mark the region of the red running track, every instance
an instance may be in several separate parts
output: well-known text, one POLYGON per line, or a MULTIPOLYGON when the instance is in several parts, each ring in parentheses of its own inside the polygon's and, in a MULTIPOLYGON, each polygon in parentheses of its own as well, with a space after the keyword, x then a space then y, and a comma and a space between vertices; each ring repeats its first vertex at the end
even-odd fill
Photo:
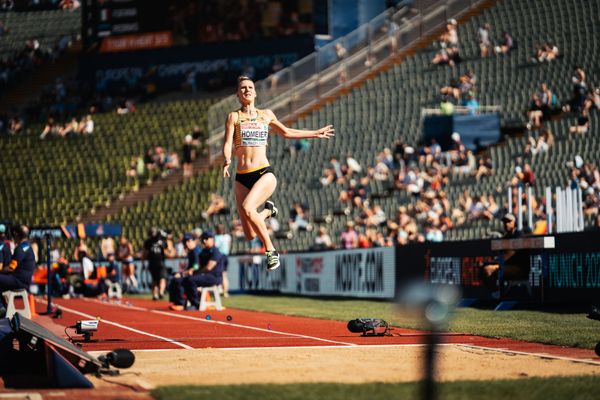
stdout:
MULTIPOLYGON (((63 318, 55 320, 43 319, 39 322, 59 336, 65 337, 64 328, 75 324, 79 320, 100 317, 99 330, 93 336, 93 342, 81 344, 84 351, 110 350, 119 346, 135 350, 197 348, 236 348, 269 347, 386 345, 420 345, 425 343, 427 332, 404 329, 393 329, 393 336, 377 337, 365 337, 348 332, 345 322, 230 309, 219 311, 196 312, 184 311, 169 311, 167 303, 138 299, 125 299, 119 303, 104 302, 94 299, 58 299, 53 302, 63 310, 63 318)), ((502 351, 531 353, 582 360, 600 361, 592 350, 547 345, 504 339, 487 338, 471 335, 451 333, 441 335, 441 342, 481 347, 502 351)), ((45 305, 38 303, 38 309, 44 309, 45 305)), ((70 334, 74 334, 73 330, 66 330, 70 334)))

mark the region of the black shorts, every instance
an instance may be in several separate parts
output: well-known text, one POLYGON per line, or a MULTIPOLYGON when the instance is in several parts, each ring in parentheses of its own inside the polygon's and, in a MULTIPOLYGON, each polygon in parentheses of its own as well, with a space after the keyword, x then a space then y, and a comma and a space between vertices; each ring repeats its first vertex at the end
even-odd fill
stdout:
POLYGON ((167 276, 166 267, 164 263, 149 263, 148 268, 152 278, 153 283, 157 283, 158 282, 162 279, 166 279, 167 276))
POLYGON ((254 185, 264 174, 269 173, 273 173, 274 175, 274 170, 272 166, 267 166, 251 172, 245 173, 236 173, 235 180, 239 182, 244 186, 250 190, 254 185))

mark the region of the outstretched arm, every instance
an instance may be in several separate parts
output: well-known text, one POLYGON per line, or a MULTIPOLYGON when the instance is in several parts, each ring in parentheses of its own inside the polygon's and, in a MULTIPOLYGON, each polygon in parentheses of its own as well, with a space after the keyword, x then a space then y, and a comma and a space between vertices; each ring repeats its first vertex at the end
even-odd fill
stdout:
POLYGON ((230 177, 229 168, 231 163, 232 151, 232 147, 234 128, 234 122, 235 114, 233 112, 229 114, 226 122, 223 149, 224 162, 223 169, 223 177, 230 177))
POLYGON ((300 130, 287 127, 279 121, 271 110, 264 110, 270 119, 270 123, 269 126, 277 133, 287 139, 317 138, 324 139, 329 139, 334 136, 334 130, 332 125, 325 126, 316 130, 300 130))

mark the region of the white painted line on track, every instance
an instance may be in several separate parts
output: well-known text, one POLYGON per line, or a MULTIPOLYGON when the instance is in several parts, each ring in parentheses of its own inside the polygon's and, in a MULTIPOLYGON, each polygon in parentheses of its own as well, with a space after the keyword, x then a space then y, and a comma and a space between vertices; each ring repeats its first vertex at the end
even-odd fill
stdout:
MULTIPOLYGON (((159 339, 168 342, 186 349, 194 349, 194 348, 185 344, 179 342, 175 340, 143 331, 133 328, 105 319, 101 319, 102 323, 105 323, 111 325, 143 335, 159 339)), ((91 320, 95 320, 96 317, 70 308, 60 304, 59 305, 61 309, 72 313, 78 315, 82 316, 91 320)), ((46 303, 46 300, 41 302, 46 303)))
MULTIPOLYGON (((373 348, 396 348, 419 347, 425 347, 427 344, 390 344, 386 345, 367 345, 345 346, 330 345, 314 346, 288 346, 266 347, 238 347, 220 348, 216 347, 210 348, 210 350, 219 351, 233 351, 256 350, 278 350, 311 349, 317 350, 324 349, 333 349, 356 350, 361 349, 363 350, 373 348)), ((150 352, 173 351, 173 349, 134 349, 133 352, 150 352)), ((439 346, 455 346, 455 343, 440 343, 439 346)), ((97 353, 101 355, 106 353, 106 351, 98 351, 97 353)), ((197 350, 208 350, 206 349, 194 349, 197 350)))
MULTIPOLYGON (((562 356, 558 356, 545 353, 537 353, 521 351, 507 349, 505 348, 495 348, 491 347, 474 345, 466 344, 456 344, 457 347, 461 347, 478 350, 492 351, 507 354, 514 355, 518 355, 531 356, 545 359, 549 359, 566 361, 593 365, 600 366, 600 362, 589 359, 582 359, 562 356)), ((593 352, 593 349, 588 351, 593 352)))
POLYGON ((291 336, 295 338, 301 338, 347 346, 358 346, 353 343, 331 340, 312 336, 280 331, 272 330, 228 322, 209 320, 202 318, 162 311, 135 306, 127 306, 119 304, 103 302, 93 299, 82 299, 87 302, 92 302, 100 304, 109 305, 126 309, 135 309, 139 311, 145 311, 158 314, 183 319, 206 323, 211 323, 234 327, 269 333, 271 334, 287 336, 291 336))

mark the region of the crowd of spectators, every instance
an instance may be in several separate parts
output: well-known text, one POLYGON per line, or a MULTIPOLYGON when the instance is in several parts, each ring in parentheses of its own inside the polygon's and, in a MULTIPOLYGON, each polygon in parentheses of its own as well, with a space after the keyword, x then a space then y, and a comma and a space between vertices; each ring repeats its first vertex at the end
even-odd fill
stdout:
POLYGON ((63 123, 56 121, 54 117, 49 117, 40 136, 42 140, 49 136, 52 137, 58 137, 65 138, 70 137, 87 136, 93 134, 94 130, 94 122, 91 115, 87 114, 78 121, 76 117, 72 117, 70 121, 63 123))
POLYGON ((571 188, 581 188, 584 210, 585 215, 599 215, 600 205, 600 172, 596 164, 589 162, 585 162, 581 156, 576 155, 573 161, 568 163, 567 166, 569 174, 571 188))
POLYGON ((443 241, 447 231, 466 222, 480 219, 491 220, 499 216, 503 209, 495 200, 493 194, 471 195, 468 191, 462 194, 457 204, 451 204, 444 190, 453 176, 471 177, 478 181, 494 174, 494 164, 488 155, 475 156, 461 141, 459 133, 454 132, 450 144, 445 150, 435 139, 415 149, 398 139, 392 148, 385 148, 377 155, 375 165, 364 168, 351 155, 347 155, 343 164, 336 158, 331 158, 320 180, 322 186, 335 185, 340 188, 336 213, 352 217, 339 239, 340 246, 348 248, 355 246, 361 247, 401 245, 417 241, 443 241), (414 200, 411 205, 397 207, 396 215, 388 215, 377 201, 378 196, 390 195, 395 191, 405 192, 414 200), (381 181, 386 193, 371 193, 374 181, 381 181))

